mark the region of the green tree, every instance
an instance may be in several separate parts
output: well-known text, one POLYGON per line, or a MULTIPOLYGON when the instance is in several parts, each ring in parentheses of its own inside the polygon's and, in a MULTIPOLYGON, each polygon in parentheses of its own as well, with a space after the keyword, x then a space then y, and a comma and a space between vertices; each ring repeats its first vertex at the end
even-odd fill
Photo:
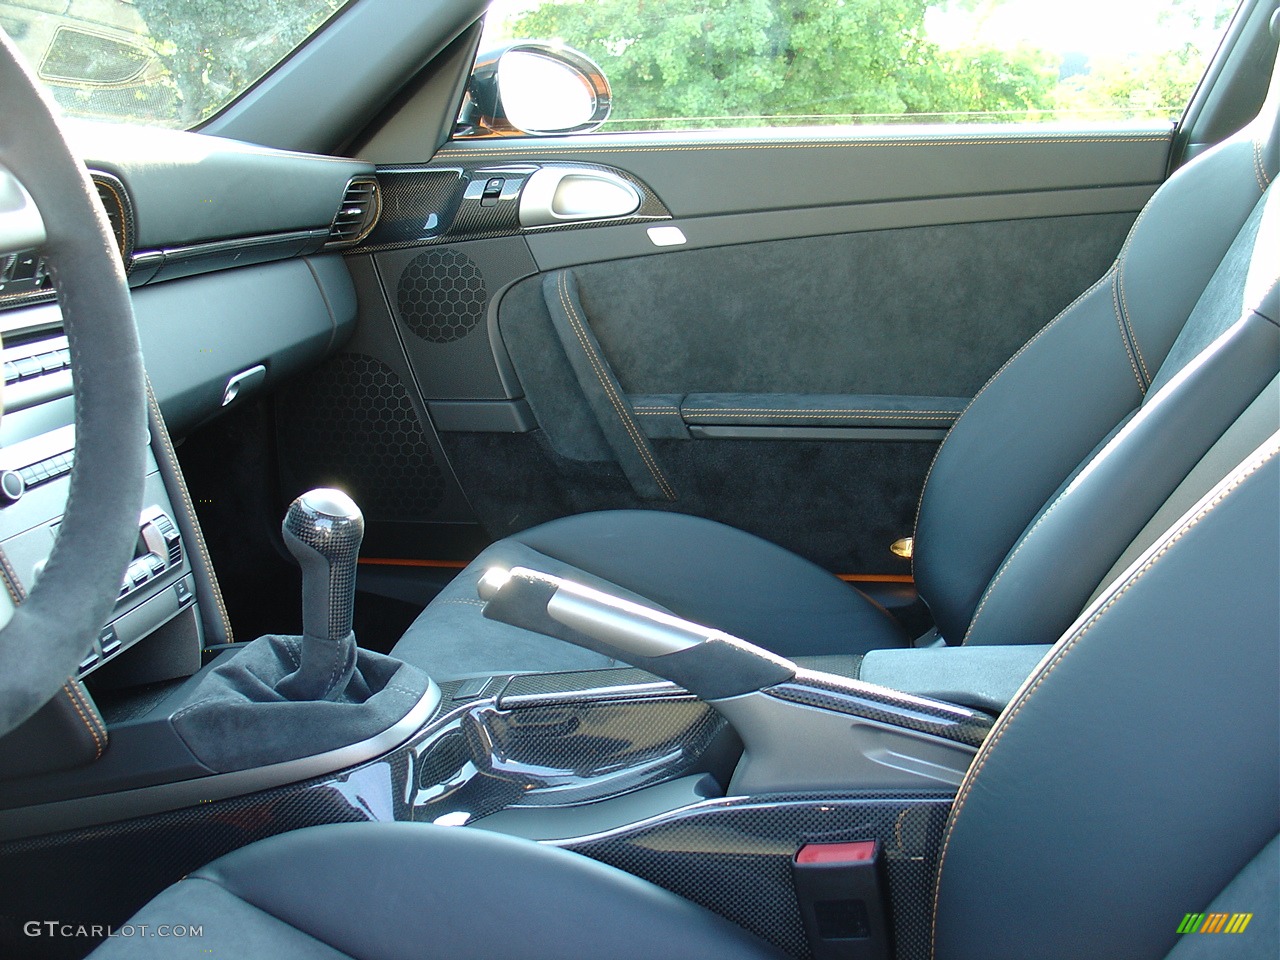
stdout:
POLYGON ((1054 92, 1055 105, 1061 115, 1072 118, 1121 120, 1162 118, 1172 121, 1180 116, 1202 76, 1215 42, 1235 8, 1235 0, 1170 0, 1159 19, 1159 26, 1186 40, 1174 49, 1122 57, 1103 58, 1090 62, 1084 71, 1064 79, 1054 92))
POLYGON ((1036 110, 1049 105, 1057 67, 1036 51, 1000 52, 977 50, 944 53, 925 36, 924 20, 929 0, 577 0, 550 0, 514 21, 514 35, 560 40, 602 61, 615 91, 614 126, 678 127, 697 117, 700 125, 738 125, 765 122, 882 121, 907 115, 1036 110))

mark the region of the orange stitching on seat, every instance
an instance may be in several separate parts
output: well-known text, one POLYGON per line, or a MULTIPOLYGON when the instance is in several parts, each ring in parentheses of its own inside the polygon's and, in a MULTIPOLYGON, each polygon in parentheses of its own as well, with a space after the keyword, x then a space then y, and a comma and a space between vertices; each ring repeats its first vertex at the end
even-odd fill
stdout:
POLYGON ((1271 179, 1267 174, 1263 157, 1263 145, 1260 137, 1252 141, 1253 153, 1254 174, 1259 186, 1264 192, 1271 183, 1271 179))
POLYGON ((1128 234, 1116 261, 1116 281, 1119 291, 1124 324, 1148 385, 1153 381, 1139 347, 1136 330, 1132 323, 1127 304, 1124 279, 1124 269, 1129 251, 1141 225, 1152 205, 1148 203, 1139 214, 1128 234))
MULTIPOLYGON (((1089 296, 1105 284, 1117 267, 1114 263, 1111 268, 1097 281, 1068 305, 1007 360, 1000 367, 984 384, 960 413, 951 429, 953 430, 987 390, 1005 371, 1012 364, 1053 327, 1089 296)), ((918 498, 915 522, 913 526, 913 536, 918 539, 920 514, 926 489, 935 467, 951 435, 950 431, 947 437, 940 443, 928 470, 918 498)), ((915 576, 915 559, 919 554, 918 549, 912 556, 912 575, 915 576)))
POLYGON ((1126 329, 1135 354, 1141 367, 1145 383, 1149 386, 1153 379, 1147 367, 1139 345, 1136 330, 1131 320, 1127 305, 1124 283, 1123 265, 1117 273, 1117 284, 1120 296, 1120 303, 1126 329))
POLYGON ((1112 282, 1112 301, 1115 315, 1121 335, 1121 340, 1133 373, 1137 382, 1141 395, 1146 396, 1146 385, 1139 370, 1127 335, 1126 324, 1121 312, 1118 287, 1119 268, 1117 269, 1112 282))
POLYGON ((931 935, 931 957, 936 957, 937 917, 943 868, 955 826, 979 775, 1012 722, 1047 678, 1078 643, 1121 599, 1150 570, 1191 530, 1268 462, 1280 453, 1280 444, 1274 444, 1264 454, 1251 463, 1212 499, 1181 525, 1139 569, 1130 574, 1119 590, 1112 594, 1069 639, 1059 641, 1060 646, 1044 664, 1036 678, 1019 692, 1014 703, 1001 714, 967 771, 951 810, 939 857, 935 885, 931 935))
POLYGON ((656 482, 669 500, 676 500, 677 496, 648 450, 639 427, 629 415, 624 405, 610 382, 601 360, 592 345, 568 293, 567 272, 562 272, 557 282, 559 298, 577 337, 600 383, 637 450, 656 482))

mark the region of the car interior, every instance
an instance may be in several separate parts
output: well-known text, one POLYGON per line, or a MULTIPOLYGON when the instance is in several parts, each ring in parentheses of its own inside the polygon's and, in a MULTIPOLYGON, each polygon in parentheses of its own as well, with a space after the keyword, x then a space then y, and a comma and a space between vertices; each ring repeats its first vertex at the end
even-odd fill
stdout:
POLYGON ((170 127, 85 117, 112 96, 137 103, 160 61, 125 29, 159 2, 116 11, 90 31, 76 5, 0 4, 0 321, 4 370, 0 450, 0 956, 43 958, 792 958, 796 960, 1275 957, 1280 949, 1280 198, 1280 4, 1241 0, 1177 122, 602 129, 625 94, 588 55, 535 36, 488 47, 485 0, 333 2, 282 54, 200 119, 170 57, 170 127), (73 36, 116 44, 123 61, 54 53, 73 36), (67 79, 73 65, 114 73, 94 86, 67 79))

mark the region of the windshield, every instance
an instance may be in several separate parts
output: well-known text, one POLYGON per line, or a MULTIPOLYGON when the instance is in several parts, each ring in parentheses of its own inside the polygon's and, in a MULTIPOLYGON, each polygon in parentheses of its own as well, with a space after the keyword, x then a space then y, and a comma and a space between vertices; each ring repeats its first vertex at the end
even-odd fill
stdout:
POLYGON ((253 85, 327 21, 348 0, 0 0, 0 23, 68 116, 184 128, 197 126, 253 85))

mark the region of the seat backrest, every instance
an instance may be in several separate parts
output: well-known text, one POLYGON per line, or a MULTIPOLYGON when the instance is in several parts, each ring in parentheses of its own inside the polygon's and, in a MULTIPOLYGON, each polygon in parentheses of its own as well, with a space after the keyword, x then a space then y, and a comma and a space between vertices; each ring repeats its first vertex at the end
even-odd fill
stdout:
POLYGON ((1107 571, 1197 461, 1280 368, 1277 279, 1280 274, 1280 195, 1269 186, 1280 171, 1280 73, 1277 69, 1263 110, 1248 127, 1178 171, 1158 190, 1137 220, 1110 271, 1027 343, 980 391, 939 449, 923 491, 915 536, 914 577, 941 635, 949 642, 1048 643, 1069 625, 1107 571))
MULTIPOLYGON (((1060 639, 994 726, 959 790, 944 839, 935 905, 933 951, 937 960, 1108 957, 1144 960, 1195 949, 1197 943, 1180 943, 1188 914, 1255 914, 1244 936, 1212 938, 1230 956, 1273 956, 1277 941, 1280 790, 1280 431, 1274 431, 1240 460, 1130 563, 1060 639)), ((1246 417, 1204 459, 1211 464, 1256 430, 1260 421, 1246 417)), ((1268 389, 1264 402, 1280 406, 1279 380, 1268 389)), ((1190 938, 1207 950, 1211 938, 1190 938)))

